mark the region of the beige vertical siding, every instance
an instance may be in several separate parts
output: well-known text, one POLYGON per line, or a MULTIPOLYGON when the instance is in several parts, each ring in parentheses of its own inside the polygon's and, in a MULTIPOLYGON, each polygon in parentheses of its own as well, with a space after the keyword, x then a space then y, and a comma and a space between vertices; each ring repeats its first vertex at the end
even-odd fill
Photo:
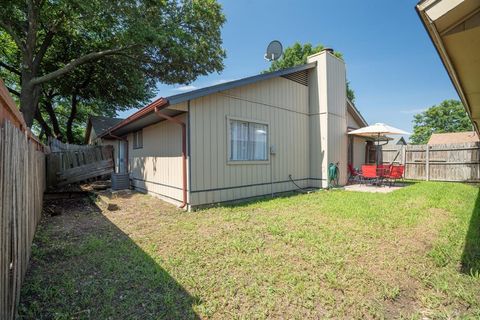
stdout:
MULTIPOLYGON (((353 162, 352 164, 354 168, 360 168, 365 163, 366 143, 366 139, 359 137, 352 137, 353 148, 352 146, 353 156, 353 162)), ((355 119, 350 112, 347 111, 347 125, 349 128, 353 128, 357 129, 362 127, 355 119)))
POLYGON ((361 168, 362 164, 366 163, 365 162, 366 145, 366 141, 364 138, 358 137, 353 137, 353 164, 354 168, 361 168))
POLYGON ((191 101, 190 114, 191 128, 191 205, 199 205, 239 199, 271 193, 271 181, 273 180, 273 191, 278 192, 292 190, 296 188, 289 180, 290 173, 300 186, 307 186, 309 175, 308 87, 284 78, 275 78, 196 99, 191 101), (276 152, 267 162, 259 164, 228 163, 227 117, 268 123, 269 144, 275 146, 276 152))
POLYGON ((328 184, 328 174, 327 172, 329 163, 339 163, 340 175, 339 184, 345 184, 347 180, 347 145, 346 83, 345 66, 342 60, 338 59, 328 52, 325 51, 309 57, 308 62, 317 62, 317 68, 311 71, 309 79, 310 83, 310 105, 311 145, 310 160, 311 176, 317 178, 316 182, 312 180, 312 185, 316 184, 320 187, 326 187, 328 184))
POLYGON ((347 111, 347 125, 350 129, 351 128, 357 129, 361 127, 354 118, 349 111, 348 113, 347 111))
POLYGON ((347 163, 348 161, 348 147, 346 99, 346 74, 344 62, 330 54, 326 54, 326 73, 327 77, 326 82, 327 87, 328 113, 329 117, 328 124, 328 163, 339 163, 340 175, 339 181, 341 185, 346 184, 348 177, 347 163))
MULTIPOLYGON (((154 125, 143 128, 143 148, 137 149, 133 149, 133 134, 128 134, 128 151, 130 175, 134 187, 140 191, 146 192, 176 204, 182 200, 182 183, 181 138, 181 129, 179 125, 167 121, 163 121, 154 125)), ((187 118, 185 114, 178 117, 184 122, 187 118)))
POLYGON ((94 144, 96 139, 97 135, 92 125, 91 130, 91 132, 90 132, 88 144, 94 144))

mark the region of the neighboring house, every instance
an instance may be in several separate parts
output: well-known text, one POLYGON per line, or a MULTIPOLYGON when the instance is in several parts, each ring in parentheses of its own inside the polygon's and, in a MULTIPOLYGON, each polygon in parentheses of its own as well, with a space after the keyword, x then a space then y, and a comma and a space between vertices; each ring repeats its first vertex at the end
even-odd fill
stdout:
POLYGON ((479 0, 423 0, 418 3, 417 10, 444 65, 465 107, 468 114, 474 125, 475 131, 479 134, 480 118, 480 5, 479 0))
POLYGON ((346 74, 344 62, 333 55, 329 49, 308 57, 308 64, 273 72, 262 74, 157 100, 101 134, 101 138, 119 138, 120 153, 128 159, 128 167, 133 187, 137 190, 150 193, 168 201, 192 208, 217 203, 294 190, 298 187, 291 180, 303 188, 310 187, 319 188, 328 186, 328 163, 339 163, 341 184, 345 184, 347 179, 348 150, 352 149, 352 158, 365 158, 365 139, 354 137, 352 148, 348 148, 347 128, 359 128, 367 124, 358 111, 346 98, 346 74))
MULTIPOLYGON (((352 164, 353 168, 360 168, 362 164, 367 163, 367 141, 372 140, 360 136, 348 135, 348 164, 352 164)), ((369 125, 353 104, 347 99, 347 131, 349 132, 358 129, 369 125)))
POLYGON ((428 142, 428 145, 449 144, 465 143, 474 142, 478 142, 480 141, 479 137, 477 133, 473 131, 467 132, 444 133, 436 133, 432 134, 428 142))
POLYGON ((85 136, 85 143, 95 145, 110 145, 114 146, 114 158, 116 170, 118 173, 119 169, 120 158, 118 153, 119 147, 119 143, 117 139, 110 137, 106 137, 100 138, 100 135, 104 134, 111 127, 119 123, 125 119, 117 118, 113 118, 101 116, 90 116, 88 120, 87 125, 85 136))
POLYGON ((403 136, 402 138, 401 136, 399 137, 397 137, 389 139, 388 143, 384 146, 384 148, 389 147, 393 147, 398 146, 407 145, 407 143, 403 136))

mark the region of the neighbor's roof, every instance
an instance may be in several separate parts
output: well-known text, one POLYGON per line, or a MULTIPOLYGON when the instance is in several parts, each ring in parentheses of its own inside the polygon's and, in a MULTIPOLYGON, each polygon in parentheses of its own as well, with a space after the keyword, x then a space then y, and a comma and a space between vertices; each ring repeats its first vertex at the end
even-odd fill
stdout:
POLYGON ((98 137, 99 136, 111 127, 119 123, 125 119, 119 118, 114 118, 102 116, 90 116, 88 121, 85 140, 88 142, 91 132, 92 127, 98 137))
POLYGON ((400 144, 405 145, 407 144, 404 138, 405 137, 399 136, 401 137, 390 138, 392 139, 388 141, 387 145, 398 145, 400 144))
POLYGON ((466 132, 444 133, 436 133, 432 134, 428 142, 429 145, 440 144, 466 143, 469 142, 479 142, 480 140, 476 132, 472 131, 466 132))
POLYGON ((160 98, 156 100, 127 118, 113 126, 101 134, 102 137, 108 134, 122 135, 126 133, 155 123, 161 121, 158 117, 154 115, 155 109, 158 108, 164 109, 170 105, 174 105, 194 99, 227 90, 261 81, 283 76, 299 73, 306 70, 314 68, 316 66, 316 62, 306 64, 280 70, 272 72, 264 73, 253 76, 208 87, 202 88, 184 93, 170 96, 166 98, 160 98), (132 125, 133 122, 139 122, 139 125, 132 125))

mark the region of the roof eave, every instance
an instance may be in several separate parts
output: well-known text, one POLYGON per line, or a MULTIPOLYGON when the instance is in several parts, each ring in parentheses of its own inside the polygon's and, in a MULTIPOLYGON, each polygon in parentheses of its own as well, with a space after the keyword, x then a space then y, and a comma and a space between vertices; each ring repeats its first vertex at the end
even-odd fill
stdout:
POLYGON ((433 1, 427 5, 424 4, 429 0, 423 0, 417 4, 416 9, 417 12, 436 50, 441 59, 443 65, 456 91, 462 102, 475 131, 480 135, 478 124, 474 120, 472 116, 472 111, 468 101, 464 93, 464 89, 455 70, 447 52, 440 34, 437 29, 433 21, 432 22, 425 11, 428 7, 439 1, 433 1))
POLYGON ((103 138, 107 136, 113 136, 115 131, 129 124, 150 114, 154 112, 156 108, 165 108, 169 105, 168 101, 164 98, 159 98, 130 116, 120 122, 114 126, 108 129, 98 136, 99 138, 103 138))
POLYGON ((178 104, 186 101, 195 99, 204 96, 212 94, 231 89, 237 87, 247 85, 258 81, 271 79, 296 72, 302 71, 314 68, 316 66, 316 62, 306 64, 302 65, 284 69, 272 72, 261 74, 224 83, 187 92, 165 98, 169 101, 170 105, 178 104))
POLYGON ((355 120, 360 123, 363 127, 368 126, 368 123, 360 112, 351 101, 351 100, 347 98, 347 104, 350 109, 351 110, 353 111, 353 115, 356 119, 355 120))

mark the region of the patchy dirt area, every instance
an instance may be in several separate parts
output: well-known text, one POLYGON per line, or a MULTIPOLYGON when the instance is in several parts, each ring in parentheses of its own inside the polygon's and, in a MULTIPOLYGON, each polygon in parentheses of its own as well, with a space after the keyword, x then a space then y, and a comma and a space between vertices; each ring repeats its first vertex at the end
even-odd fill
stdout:
POLYGON ((480 279, 475 270, 480 267, 471 258, 478 253, 478 232, 470 227, 476 220, 478 188, 458 184, 420 183, 388 194, 375 194, 335 191, 264 200, 240 205, 213 208, 193 213, 184 212, 156 198, 130 191, 113 193, 108 190, 96 190, 94 196, 48 201, 45 207, 45 214, 36 236, 31 264, 22 293, 20 316, 26 319, 137 319, 312 318, 480 318, 480 279), (459 267, 462 263, 470 268, 468 273, 462 272, 459 267))

